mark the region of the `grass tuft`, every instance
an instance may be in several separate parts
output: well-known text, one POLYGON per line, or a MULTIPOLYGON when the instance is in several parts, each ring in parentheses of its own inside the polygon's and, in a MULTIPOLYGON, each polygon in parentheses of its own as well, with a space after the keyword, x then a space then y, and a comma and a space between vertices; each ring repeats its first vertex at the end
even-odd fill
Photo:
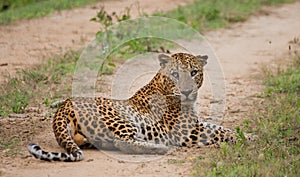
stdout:
POLYGON ((79 52, 69 52, 62 56, 55 56, 46 63, 36 68, 28 70, 22 70, 18 73, 16 77, 10 78, 8 83, 0 85, 0 116, 6 116, 10 113, 25 113, 26 107, 30 104, 37 104, 41 102, 41 99, 44 100, 44 104, 49 105, 53 102, 63 94, 70 94, 72 80, 71 76, 75 68, 75 64, 79 57, 79 52), (59 84, 63 85, 59 88, 57 87, 58 83, 59 84))
MULTIPOLYGON (((300 89, 300 54, 293 56, 293 63, 283 69, 279 68, 276 72, 267 71, 265 78, 266 91, 263 95, 265 103, 257 106, 257 114, 253 116, 252 128, 259 138, 256 142, 245 145, 243 140, 235 145, 229 145, 225 144, 221 147, 221 151, 215 151, 214 154, 210 154, 211 158, 210 164, 208 169, 201 168, 202 161, 197 161, 193 173, 196 176, 203 176, 202 171, 206 171, 205 176, 298 176, 300 173, 300 101, 299 97, 300 89)), ((242 139, 243 134, 237 127, 237 132, 242 139)), ((246 127, 252 122, 248 120, 245 121, 246 127)))
POLYGON ((58 0, 60 1, 54 0, 3 0, 5 1, 0 1, 0 24, 7 24, 14 21, 21 19, 27 19, 45 16, 56 11, 58 11, 66 9, 70 9, 90 4, 97 2, 99 2, 102 0, 58 0))
POLYGON ((17 138, 13 138, 8 140, 2 141, 0 143, 0 150, 3 150, 5 156, 14 156, 18 154, 20 154, 20 153, 17 149, 16 151, 16 147, 20 145, 20 140, 17 138))
POLYGON ((200 31, 204 31, 208 30, 215 29, 226 26, 233 22, 240 22, 244 21, 251 15, 259 11, 263 5, 278 5, 278 4, 294 2, 294 0, 221 0, 223 1, 217 0, 195 0, 193 4, 185 6, 182 6, 169 12, 165 13, 157 13, 153 15, 163 16, 176 19, 183 22, 200 31))

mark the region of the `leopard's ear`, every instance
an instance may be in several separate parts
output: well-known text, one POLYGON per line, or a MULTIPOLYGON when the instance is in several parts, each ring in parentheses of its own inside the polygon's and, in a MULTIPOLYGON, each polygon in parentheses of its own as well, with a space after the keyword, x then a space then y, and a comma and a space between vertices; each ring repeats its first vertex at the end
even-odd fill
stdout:
POLYGON ((164 54, 160 54, 158 57, 160 64, 161 67, 165 67, 165 63, 166 65, 171 59, 172 58, 168 55, 164 54))
POLYGON ((206 55, 199 55, 197 56, 196 56, 200 62, 201 62, 204 67, 207 63, 208 56, 206 55))

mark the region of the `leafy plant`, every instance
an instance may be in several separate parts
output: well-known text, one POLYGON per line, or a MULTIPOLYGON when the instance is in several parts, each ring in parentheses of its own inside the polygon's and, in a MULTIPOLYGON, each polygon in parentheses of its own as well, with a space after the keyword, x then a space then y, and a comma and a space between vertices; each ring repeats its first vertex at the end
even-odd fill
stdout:
POLYGON ((116 12, 112 12, 110 15, 105 9, 104 6, 101 6, 100 10, 94 18, 90 19, 92 21, 99 23, 103 25, 105 31, 112 25, 116 22, 119 22, 127 20, 131 18, 130 13, 130 8, 128 7, 126 7, 124 12, 118 15, 116 12))
MULTIPOLYGON (((100 74, 112 74, 115 66, 113 60, 117 60, 118 58, 127 59, 138 54, 146 52, 157 52, 161 50, 163 52, 169 52, 160 46, 167 43, 161 39, 147 37, 143 38, 134 39, 127 41, 122 41, 125 37, 126 39, 132 34, 132 26, 127 24, 123 25, 121 22, 131 19, 130 11, 130 7, 126 7, 122 13, 118 14, 116 12, 108 13, 102 6, 99 11, 96 16, 90 20, 101 24, 102 28, 96 33, 97 42, 102 43, 97 45, 103 45, 103 50, 106 48, 113 48, 113 52, 111 50, 109 54, 107 54, 106 58, 101 65, 100 70, 100 74), (114 28, 113 24, 118 23, 118 28, 119 33, 115 35, 114 28), (115 44, 122 44, 119 46, 114 46, 115 44)), ((140 30, 139 28, 134 30, 140 30)), ((105 53, 108 51, 103 51, 105 53)), ((139 27, 142 28, 143 26, 139 27)))

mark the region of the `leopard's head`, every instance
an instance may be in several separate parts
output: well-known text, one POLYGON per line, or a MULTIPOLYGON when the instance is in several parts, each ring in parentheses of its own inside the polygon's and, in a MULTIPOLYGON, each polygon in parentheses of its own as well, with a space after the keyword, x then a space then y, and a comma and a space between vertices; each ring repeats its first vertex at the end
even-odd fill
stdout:
POLYGON ((181 104, 190 104, 195 102, 197 95, 198 89, 202 86, 203 80, 203 68, 205 64, 206 66, 207 60, 207 55, 200 55, 196 56, 186 53, 177 53, 170 56, 165 54, 160 54, 158 58, 161 66, 160 73, 166 77, 173 82, 173 86, 172 90, 172 94, 179 95, 181 100, 181 104))

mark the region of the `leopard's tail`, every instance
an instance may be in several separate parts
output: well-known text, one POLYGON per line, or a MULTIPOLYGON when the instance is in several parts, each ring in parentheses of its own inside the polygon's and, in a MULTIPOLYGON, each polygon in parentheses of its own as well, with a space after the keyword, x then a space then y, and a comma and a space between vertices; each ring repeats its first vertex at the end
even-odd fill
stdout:
POLYGON ((37 145, 32 143, 27 146, 28 150, 35 158, 46 161, 59 161, 70 162, 81 161, 83 158, 83 153, 78 147, 78 151, 75 153, 63 153, 53 152, 49 152, 42 150, 40 146, 37 145))

